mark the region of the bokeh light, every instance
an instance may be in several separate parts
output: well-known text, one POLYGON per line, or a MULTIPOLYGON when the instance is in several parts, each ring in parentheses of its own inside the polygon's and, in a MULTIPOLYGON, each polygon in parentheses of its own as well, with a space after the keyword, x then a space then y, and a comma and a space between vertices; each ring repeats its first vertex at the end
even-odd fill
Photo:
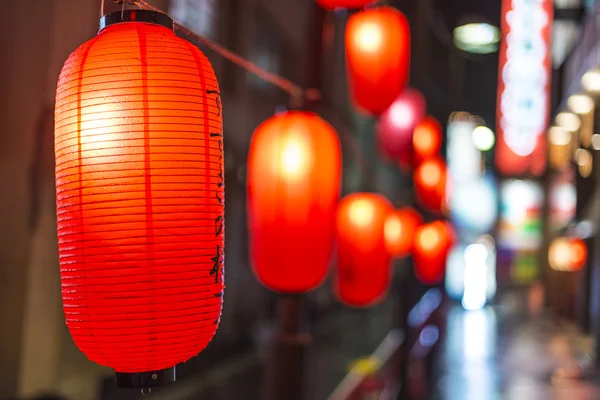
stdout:
POLYGON ((495 135, 493 131, 489 128, 485 126, 479 126, 474 129, 472 134, 473 142, 476 148, 481 151, 485 152, 491 150, 495 143, 495 135))

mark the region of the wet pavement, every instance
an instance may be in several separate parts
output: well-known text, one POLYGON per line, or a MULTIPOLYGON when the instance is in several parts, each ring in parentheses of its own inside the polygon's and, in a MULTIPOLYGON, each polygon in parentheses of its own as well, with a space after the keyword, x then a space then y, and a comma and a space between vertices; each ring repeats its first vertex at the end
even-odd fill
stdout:
MULTIPOLYGON (((600 379, 582 380, 558 379, 579 370, 582 365, 591 364, 590 346, 573 326, 543 317, 516 313, 507 306, 488 307, 477 311, 464 311, 459 305, 451 305, 446 316, 446 330, 436 356, 430 383, 426 385, 426 393, 413 398, 417 400, 494 400, 498 399, 521 400, 600 400, 600 379)), ((391 327, 392 301, 388 301, 371 310, 359 310, 339 309, 335 314, 323 317, 311 329, 313 340, 309 349, 305 379, 305 400, 326 400, 348 371, 350 365, 359 358, 369 355, 385 337, 391 327)), ((261 352, 252 350, 222 365, 216 366, 202 375, 182 379, 177 385, 152 395, 154 400, 191 400, 203 399, 226 400, 260 400, 265 358, 261 352)), ((102 398, 111 400, 139 398, 136 393, 110 392, 102 398)))
POLYGON ((592 365, 589 347, 574 326, 543 317, 516 318, 504 307, 491 307, 476 311, 465 311, 458 307, 453 307, 448 314, 447 335, 436 363, 436 371, 431 394, 428 398, 450 400, 494 400, 498 399, 521 400, 544 400, 548 399, 567 400, 591 400, 600 399, 600 387, 596 378, 579 380, 560 377, 581 372, 581 368, 592 365))

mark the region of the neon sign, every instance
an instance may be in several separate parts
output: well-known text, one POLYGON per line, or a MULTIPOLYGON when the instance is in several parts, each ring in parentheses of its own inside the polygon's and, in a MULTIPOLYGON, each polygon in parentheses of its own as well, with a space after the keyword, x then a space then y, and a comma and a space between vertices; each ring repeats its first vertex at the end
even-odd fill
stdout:
POLYGON ((502 19, 502 31, 503 39, 500 51, 500 59, 498 97, 498 114, 497 129, 500 139, 497 146, 496 161, 499 170, 507 175, 541 174, 545 166, 545 137, 549 113, 551 74, 551 29, 553 14, 553 5, 551 0, 503 0, 502 19))

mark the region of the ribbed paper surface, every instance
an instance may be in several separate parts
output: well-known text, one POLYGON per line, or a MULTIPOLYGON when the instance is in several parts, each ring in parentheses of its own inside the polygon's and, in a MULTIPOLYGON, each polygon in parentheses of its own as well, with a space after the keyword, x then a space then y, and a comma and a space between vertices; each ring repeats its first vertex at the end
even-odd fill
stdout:
POLYGON ((55 126, 56 182, 59 249, 63 300, 66 322, 77 345, 91 360, 121 372, 153 371, 171 367, 198 354, 215 334, 222 309, 224 236, 224 202, 222 114, 219 89, 211 64, 198 48, 177 37, 167 28, 145 23, 121 23, 110 26, 75 51, 65 63, 57 88, 55 126))

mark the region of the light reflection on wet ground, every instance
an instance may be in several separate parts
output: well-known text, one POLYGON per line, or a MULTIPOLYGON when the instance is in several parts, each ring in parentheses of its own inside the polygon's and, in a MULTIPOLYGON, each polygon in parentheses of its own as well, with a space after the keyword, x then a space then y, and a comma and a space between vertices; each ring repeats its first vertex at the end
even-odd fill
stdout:
POLYGON ((580 365, 581 355, 576 350, 576 333, 564 325, 560 326, 543 319, 512 318, 504 307, 494 308, 489 307, 475 311, 465 311, 457 306, 451 309, 448 315, 448 328, 440 355, 437 360, 435 379, 430 399, 451 400, 494 400, 498 399, 521 400, 545 400, 549 399, 568 400, 587 400, 600 399, 600 390, 596 382, 571 380, 552 380, 553 373, 559 368, 570 368, 580 365))

